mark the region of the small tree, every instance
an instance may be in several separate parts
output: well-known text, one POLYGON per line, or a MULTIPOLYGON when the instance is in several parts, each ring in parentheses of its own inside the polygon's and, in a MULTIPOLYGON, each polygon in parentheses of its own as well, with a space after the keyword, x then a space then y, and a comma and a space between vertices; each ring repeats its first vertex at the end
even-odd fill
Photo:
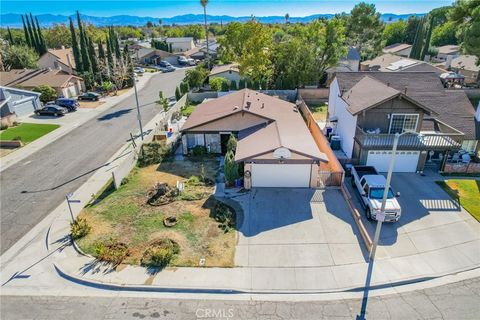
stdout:
POLYGON ((0 52, 2 56, 4 65, 6 70, 13 69, 34 69, 38 67, 38 55, 35 50, 27 46, 19 45, 12 45, 10 46, 5 46, 0 52))
POLYGON ((242 78, 241 80, 240 78, 239 84, 239 88, 240 90, 246 88, 246 80, 242 78))
POLYGON ((166 112, 167 112, 169 107, 168 104, 168 99, 164 97, 163 91, 159 91, 159 99, 158 103, 163 107, 165 113, 166 112))
POLYGON ((233 152, 232 151, 228 151, 225 156, 224 167, 224 174, 227 185, 232 185, 236 182, 234 181, 239 178, 238 169, 238 165, 235 161, 234 159, 235 157, 233 152))
POLYGON ((228 92, 230 88, 230 84, 228 80, 226 78, 225 81, 222 82, 221 87, 221 91, 224 92, 228 92))
POLYGON ((235 153, 237 145, 237 140, 233 134, 231 136, 230 134, 229 140, 227 142, 227 151, 233 151, 231 152, 235 153))
POLYGON ((184 81, 188 83, 191 89, 192 88, 198 88, 202 86, 204 82, 208 75, 208 71, 206 69, 199 65, 193 69, 190 69, 186 71, 186 73, 184 81))
POLYGON ((237 82, 233 80, 230 82, 230 90, 234 91, 238 90, 237 82))
POLYGON ((223 91, 224 86, 225 88, 224 82, 228 87, 228 82, 226 79, 218 77, 214 77, 216 78, 211 78, 209 81, 209 83, 211 90, 216 91, 223 91))
POLYGON ((177 101, 181 99, 182 95, 178 86, 177 85, 175 92, 175 96, 177 101))
POLYGON ((37 92, 41 93, 40 98, 41 101, 45 103, 51 101, 55 100, 57 97, 57 93, 55 90, 55 89, 48 85, 40 85, 36 87, 31 90, 37 92))

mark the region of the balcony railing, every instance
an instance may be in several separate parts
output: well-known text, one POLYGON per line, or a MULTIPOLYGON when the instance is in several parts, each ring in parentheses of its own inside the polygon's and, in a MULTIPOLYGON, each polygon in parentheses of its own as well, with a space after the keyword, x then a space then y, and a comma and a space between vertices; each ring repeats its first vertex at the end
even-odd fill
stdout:
MULTIPOLYGON (((432 133, 421 133, 420 135, 412 134, 405 134, 399 137, 398 149, 431 150, 460 149, 464 135, 460 133, 432 133)), ((391 148, 393 145, 395 134, 374 134, 365 132, 363 129, 357 126, 355 138, 362 147, 382 149, 385 148, 391 148)))

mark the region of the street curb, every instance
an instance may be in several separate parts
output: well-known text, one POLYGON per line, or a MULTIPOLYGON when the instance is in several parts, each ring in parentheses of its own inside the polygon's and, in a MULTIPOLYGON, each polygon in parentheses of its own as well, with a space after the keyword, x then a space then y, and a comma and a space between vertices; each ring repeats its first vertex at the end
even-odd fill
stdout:
MULTIPOLYGON (((342 288, 334 290, 263 290, 259 291, 240 289, 236 288, 224 289, 185 287, 166 287, 158 285, 149 285, 108 283, 100 281, 88 279, 83 277, 72 274, 63 270, 57 263, 53 263, 56 271, 61 277, 72 282, 86 286, 107 290, 121 291, 158 292, 183 293, 231 294, 279 295, 314 295, 319 294, 323 295, 345 293, 360 293, 366 290, 365 286, 358 287, 342 288)), ((411 285, 420 285, 435 280, 441 280, 446 277, 451 276, 456 276, 475 271, 480 271, 480 267, 477 267, 443 274, 431 277, 425 277, 405 280, 394 283, 379 284, 368 287, 368 292, 384 290, 395 290, 411 285)), ((466 279, 457 279, 459 280, 438 284, 441 285, 461 281, 466 279)), ((419 290, 425 288, 415 288, 407 291, 419 290)))

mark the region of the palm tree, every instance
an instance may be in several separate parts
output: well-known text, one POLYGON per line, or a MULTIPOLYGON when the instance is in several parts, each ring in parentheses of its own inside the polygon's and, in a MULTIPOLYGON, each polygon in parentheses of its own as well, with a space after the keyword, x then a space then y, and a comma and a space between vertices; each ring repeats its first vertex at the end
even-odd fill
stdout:
POLYGON ((285 16, 285 23, 288 24, 288 23, 289 17, 290 19, 289 13, 286 13, 285 16))
POLYGON ((209 53, 210 55, 209 48, 208 33, 207 18, 206 11, 206 7, 208 3, 208 0, 200 0, 200 2, 203 8, 204 12, 204 21, 206 36, 206 53, 207 65, 209 69, 210 67, 210 60, 209 53))

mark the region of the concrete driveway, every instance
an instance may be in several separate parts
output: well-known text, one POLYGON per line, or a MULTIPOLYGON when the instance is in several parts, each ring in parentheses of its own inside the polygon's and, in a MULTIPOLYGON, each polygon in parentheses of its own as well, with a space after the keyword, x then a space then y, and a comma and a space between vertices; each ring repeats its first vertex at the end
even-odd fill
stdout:
POLYGON ((243 217, 239 217, 239 238, 236 250, 235 262, 237 266, 266 268, 305 267, 317 267, 347 264, 365 261, 364 249, 359 235, 347 205, 339 190, 321 190, 278 188, 258 188, 253 190, 242 200, 245 211, 243 217))
MULTIPOLYGON (((402 257, 411 257, 411 267, 421 267, 414 261, 427 261, 420 266, 428 273, 444 273, 466 268, 476 267, 480 265, 480 224, 455 201, 450 198, 434 181, 446 179, 430 171, 425 177, 412 173, 398 173, 393 175, 392 182, 392 187, 401 193, 399 200, 402 208, 402 216, 398 223, 383 223, 377 257, 384 260, 402 257)), ((368 221, 363 213, 362 220, 373 239, 376 222, 368 221)), ((358 192, 351 190, 354 199, 360 209, 358 192)))

